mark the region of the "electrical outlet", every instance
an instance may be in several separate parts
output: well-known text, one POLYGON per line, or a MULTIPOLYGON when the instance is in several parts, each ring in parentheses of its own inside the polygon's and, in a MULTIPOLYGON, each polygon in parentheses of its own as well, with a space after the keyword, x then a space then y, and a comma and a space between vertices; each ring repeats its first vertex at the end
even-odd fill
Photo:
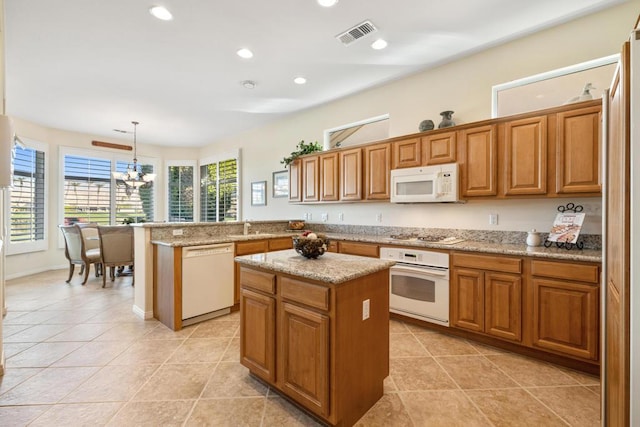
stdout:
POLYGON ((183 234, 183 229, 176 229, 172 230, 173 237, 174 236, 182 236, 183 234))
POLYGON ((371 300, 367 299, 363 301, 362 308, 362 320, 367 320, 370 316, 370 301, 371 300))
POLYGON ((344 213, 340 212, 338 215, 339 222, 340 220, 341 222, 344 221, 344 213))
POLYGON ((307 216, 307 220, 311 221, 312 219, 312 213, 308 213, 306 214, 307 216))
POLYGON ((492 225, 498 225, 498 214, 496 213, 490 213, 489 216, 489 224, 492 225))
POLYGON ((322 212, 321 217, 322 222, 327 222, 328 220, 328 213, 323 213, 322 212))
POLYGON ((376 221, 379 223, 383 222, 382 221, 382 213, 377 213, 376 216, 376 221))

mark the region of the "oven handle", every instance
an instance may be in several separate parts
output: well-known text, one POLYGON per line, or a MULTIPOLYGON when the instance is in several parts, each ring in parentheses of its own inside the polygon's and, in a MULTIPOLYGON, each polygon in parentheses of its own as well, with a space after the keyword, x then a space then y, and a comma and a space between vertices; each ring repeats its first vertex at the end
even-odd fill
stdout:
POLYGON ((415 267, 397 264, 391 267, 391 271, 396 272, 403 272, 421 274, 425 274, 433 276, 438 276, 443 277, 447 276, 448 271, 443 271, 437 270, 421 267, 415 267))

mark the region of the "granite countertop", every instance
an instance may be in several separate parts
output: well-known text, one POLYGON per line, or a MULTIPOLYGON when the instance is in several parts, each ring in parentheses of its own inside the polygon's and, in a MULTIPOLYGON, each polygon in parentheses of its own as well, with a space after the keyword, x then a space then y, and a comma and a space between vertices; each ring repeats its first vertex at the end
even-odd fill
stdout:
MULTIPOLYGON (((427 249, 432 248, 446 250, 521 256, 561 260, 568 260, 590 262, 602 262, 602 251, 590 249, 580 250, 569 250, 553 246, 549 248, 541 247, 529 247, 525 244, 509 244, 467 240, 456 244, 451 245, 415 240, 406 241, 392 239, 386 236, 363 234, 325 233, 329 239, 361 242, 378 244, 382 246, 389 245, 427 249)), ((159 245, 175 247, 196 246, 202 245, 284 237, 292 237, 298 234, 290 231, 269 233, 242 235, 231 235, 215 237, 210 236, 183 238, 178 238, 167 240, 152 240, 151 243, 159 245)))
POLYGON ((383 260, 351 255, 328 252, 316 259, 308 259, 300 255, 293 249, 235 257, 236 261, 243 265, 257 267, 276 272, 290 274, 298 277, 315 280, 331 284, 339 284, 386 269, 394 265, 396 261, 383 260))

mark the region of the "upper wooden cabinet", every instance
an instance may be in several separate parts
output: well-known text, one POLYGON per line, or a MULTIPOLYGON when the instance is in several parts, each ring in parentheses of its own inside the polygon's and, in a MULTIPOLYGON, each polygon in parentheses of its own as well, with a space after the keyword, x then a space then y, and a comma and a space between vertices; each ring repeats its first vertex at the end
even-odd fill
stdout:
POLYGON ((347 201, 354 201, 362 199, 362 148, 353 148, 339 151, 340 179, 340 200, 347 201))
POLYGON ((461 191, 463 197, 485 196, 493 196, 497 195, 497 125, 485 125, 461 130, 458 136, 458 142, 461 157, 460 162, 461 173, 462 177, 461 182, 461 191))
POLYGON ((364 161, 365 185, 364 198, 368 200, 384 200, 390 198, 390 180, 391 158, 391 143, 379 143, 370 145, 364 146, 364 161))
POLYGON ((422 165, 432 165, 456 162, 456 151, 457 131, 449 131, 447 132, 443 132, 432 135, 428 135, 421 138, 422 152, 422 165))
POLYGON ((393 162, 392 169, 404 168, 421 166, 421 141, 418 137, 392 142, 393 152, 393 162))
POLYGON ((556 146, 557 150, 556 167, 556 191, 561 194, 574 193, 601 193, 600 174, 600 140, 601 106, 593 106, 557 113, 556 146))
POLYGON ((315 202, 319 201, 319 156, 310 156, 302 158, 302 202, 315 202))
POLYGON ((322 201, 337 201, 339 198, 339 175, 340 171, 339 164, 339 153, 335 151, 319 155, 320 171, 319 175, 320 199, 322 201))
POLYGON ((504 123, 504 131, 501 145, 503 156, 501 163, 502 177, 502 193, 507 196, 514 195, 543 195, 547 193, 547 168, 548 160, 547 127, 547 115, 510 121, 504 123))
POLYGON ((302 185, 301 162, 300 158, 296 160, 289 164, 289 201, 294 202, 298 202, 302 201, 302 194, 301 189, 302 185))

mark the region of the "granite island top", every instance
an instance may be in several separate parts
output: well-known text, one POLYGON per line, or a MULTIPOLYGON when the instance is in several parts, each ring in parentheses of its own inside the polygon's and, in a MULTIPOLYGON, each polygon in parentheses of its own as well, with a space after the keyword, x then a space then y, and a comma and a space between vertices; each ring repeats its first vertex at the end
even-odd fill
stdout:
MULTIPOLYGON (((414 240, 395 240, 385 236, 364 234, 325 233, 329 239, 361 242, 378 244, 382 246, 387 245, 426 249, 433 248, 438 249, 519 256, 525 256, 550 259, 589 262, 602 262, 602 251, 590 249, 579 250, 575 249, 569 250, 553 246, 549 248, 543 246, 535 247, 529 247, 525 244, 511 244, 466 240, 452 245, 414 240)), ((272 238, 291 237, 299 234, 292 232, 275 232, 277 233, 253 234, 242 236, 222 236, 214 237, 210 236, 183 238, 178 238, 167 240, 152 240, 151 243, 161 245, 175 247, 197 246, 202 245, 272 238)))
POLYGON ((386 269, 394 265, 396 261, 383 260, 372 258, 327 252, 316 259, 308 259, 300 255, 293 249, 235 257, 235 260, 242 265, 262 268, 270 271, 289 274, 299 277, 331 284, 339 284, 386 269))

